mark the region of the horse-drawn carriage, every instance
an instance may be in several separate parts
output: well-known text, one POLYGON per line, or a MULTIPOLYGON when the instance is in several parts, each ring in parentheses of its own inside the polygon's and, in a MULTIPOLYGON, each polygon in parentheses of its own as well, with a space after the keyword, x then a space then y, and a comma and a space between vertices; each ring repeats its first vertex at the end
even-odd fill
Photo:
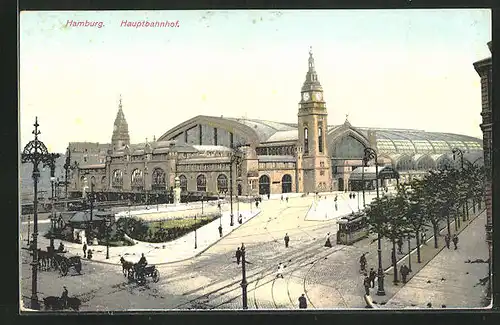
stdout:
POLYGON ((73 256, 67 257, 63 254, 55 253, 53 257, 54 265, 55 268, 58 269, 61 275, 65 276, 68 274, 69 268, 73 267, 78 273, 79 274, 81 274, 82 265, 80 256, 73 256))
POLYGON ((68 274, 69 268, 73 267, 80 275, 82 267, 81 260, 79 256, 66 256, 64 252, 56 251, 52 250, 48 247, 47 251, 44 251, 38 248, 38 254, 39 266, 41 270, 47 270, 52 269, 59 270, 60 274, 64 276, 68 274))
POLYGON ((120 259, 122 266, 122 270, 125 277, 127 277, 130 281, 134 281, 140 284, 144 284, 146 281, 146 277, 152 277, 153 282, 157 283, 160 279, 160 275, 158 269, 156 269, 155 265, 148 265, 142 266, 137 263, 130 262, 121 257, 120 259))

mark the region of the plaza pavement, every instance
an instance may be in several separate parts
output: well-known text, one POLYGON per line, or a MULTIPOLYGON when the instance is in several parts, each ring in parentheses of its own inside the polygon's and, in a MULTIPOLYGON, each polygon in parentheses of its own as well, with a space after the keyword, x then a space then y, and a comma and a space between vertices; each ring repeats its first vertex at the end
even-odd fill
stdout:
MULTIPOLYGON (((260 206, 261 212, 227 235, 198 256, 178 263, 159 265, 160 283, 149 283, 144 288, 125 281, 120 267, 83 260, 85 273, 81 276, 62 277, 53 272, 44 272, 40 275, 42 284, 40 288, 42 295, 60 294, 60 284, 67 285, 71 295, 76 295, 85 300, 85 310, 95 310, 99 311, 145 309, 241 309, 241 265, 237 265, 234 256, 235 249, 244 241, 247 251, 248 308, 253 309, 298 309, 298 297, 303 293, 307 295, 310 309, 353 308, 364 308, 362 276, 359 271, 359 258, 363 252, 368 252, 368 267, 376 267, 376 242, 369 238, 350 246, 335 245, 336 223, 334 219, 318 221, 305 218, 314 198, 314 194, 304 197, 290 195, 288 203, 280 200, 281 195, 271 196, 271 200, 264 198, 260 206), (285 264, 284 279, 276 278, 276 271, 279 261, 285 264), (332 248, 323 247, 327 231, 331 233, 332 248), (286 232, 290 237, 290 247, 284 248, 283 238, 286 232)), ((384 268, 388 269, 392 244, 384 239, 382 249, 384 268)), ((390 273, 385 280, 387 295, 382 298, 386 301, 392 297, 390 273)), ((329 198, 337 195, 342 202, 348 202, 348 193, 321 193, 329 198)), ((23 276, 29 279, 29 266, 23 264, 23 276)), ((29 284, 23 283, 23 292, 29 289, 29 284)), ((433 251, 432 240, 429 232, 429 246, 433 251)), ((423 264, 428 260, 422 254, 423 264)), ((172 250, 157 249, 168 253, 172 250)), ((405 255, 398 255, 399 260, 405 255)))

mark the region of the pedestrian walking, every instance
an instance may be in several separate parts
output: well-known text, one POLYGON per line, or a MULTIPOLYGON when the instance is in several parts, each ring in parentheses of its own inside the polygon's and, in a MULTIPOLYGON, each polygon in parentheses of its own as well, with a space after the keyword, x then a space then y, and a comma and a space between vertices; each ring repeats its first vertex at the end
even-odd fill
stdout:
POLYGON ((352 199, 352 193, 349 193, 349 199, 352 199))
POLYGON ((270 198, 270 193, 268 193, 267 195, 268 201, 270 198))
POLYGON ((87 245, 85 242, 83 245, 83 253, 85 259, 87 255, 87 245))
POLYGON ((366 253, 365 253, 363 254, 362 254, 359 260, 360 265, 360 269, 362 273, 366 273, 366 266, 367 262, 366 257, 366 253))
POLYGON ((338 211, 338 206, 336 202, 335 203, 335 210, 338 211))
POLYGON ((407 281, 407 277, 409 273, 409 269, 406 265, 402 265, 400 269, 400 275, 401 273, 403 283, 406 283, 407 281))
POLYGON ((278 269, 276 274, 276 278, 280 277, 283 278, 284 278, 283 275, 284 267, 282 263, 280 262, 278 265, 278 269))
POLYGON ((242 250, 241 252, 240 247, 238 247, 235 254, 237 264, 238 264, 239 266, 242 255, 242 250))
POLYGON ((87 257, 90 261, 92 259, 93 255, 92 250, 89 249, 87 252, 87 257))
POLYGON ((397 264, 397 260, 396 253, 394 249, 394 247, 391 251, 391 257, 392 265, 395 266, 397 264))
POLYGON ((445 239, 446 246, 449 250, 450 248, 450 238, 449 234, 446 234, 444 239, 445 239))
POLYGON ((286 232, 284 239, 286 249, 287 248, 289 247, 289 243, 290 239, 287 233, 286 232))
POLYGON ((221 224, 218 228, 219 234, 221 238, 222 236, 222 228, 221 224))
POLYGON ((242 215, 241 213, 238 218, 238 223, 241 224, 242 224, 242 218, 243 220, 242 215))
POLYGON ((363 283, 365 290, 365 295, 370 295, 369 288, 370 290, 370 281, 369 277, 368 277, 365 272, 365 277, 363 281, 363 283))
POLYGON ((457 250, 458 246, 457 247, 459 239, 457 235, 458 234, 454 234, 452 240, 454 245, 454 249, 457 250))
POLYGON ((302 309, 307 309, 307 299, 305 298, 305 294, 303 294, 299 297, 298 302, 299 300, 299 308, 302 309))
POLYGON ((288 197, 285 198, 286 202, 287 204, 288 202, 288 197))
POLYGON ((399 254, 403 254, 402 249, 403 245, 403 241, 400 237, 397 241, 398 251, 399 254))
POLYGON ((369 273, 370 283, 372 288, 374 288, 375 284, 376 273, 373 268, 371 268, 369 273))
POLYGON ((352 194, 353 198, 354 200, 356 196, 356 194, 355 193, 352 194))
POLYGON ((283 201, 283 195, 281 195, 281 201, 283 201))
POLYGON ((332 246, 330 239, 330 233, 328 232, 325 239, 326 239, 324 246, 327 247, 331 248, 332 246))
POLYGON ((426 233, 424 229, 421 234, 421 243, 425 245, 427 245, 426 240, 426 233))

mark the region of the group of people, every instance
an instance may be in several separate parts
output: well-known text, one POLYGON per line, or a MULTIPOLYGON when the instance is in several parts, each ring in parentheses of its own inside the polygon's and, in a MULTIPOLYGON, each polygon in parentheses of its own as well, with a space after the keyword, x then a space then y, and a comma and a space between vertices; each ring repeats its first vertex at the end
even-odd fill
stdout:
POLYGON ((87 249, 87 245, 85 242, 83 245, 83 252, 84 258, 88 258, 89 260, 92 259, 93 255, 93 253, 91 249, 87 249))
MULTIPOLYGON (((457 250, 458 248, 458 242, 459 240, 457 234, 454 234, 451 239, 454 245, 454 249, 457 250)), ((446 246, 449 250, 450 248, 450 235, 448 234, 445 235, 445 240, 446 246)))

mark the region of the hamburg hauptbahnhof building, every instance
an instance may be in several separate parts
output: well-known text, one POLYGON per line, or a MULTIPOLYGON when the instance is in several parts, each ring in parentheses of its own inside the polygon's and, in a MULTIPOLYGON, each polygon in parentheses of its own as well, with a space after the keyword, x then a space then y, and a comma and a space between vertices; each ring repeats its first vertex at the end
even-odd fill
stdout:
MULTIPOLYGON (((377 152, 379 171, 385 168, 397 171, 401 183, 420 176, 432 169, 456 165, 452 150, 456 148, 462 150, 464 158, 472 162, 483 162, 483 140, 469 136, 456 134, 429 132, 411 129, 388 129, 353 126, 347 119, 341 123, 327 124, 328 110, 315 66, 312 52, 309 52, 308 68, 302 88, 296 90, 300 98, 296 124, 256 119, 199 115, 181 123, 150 142, 131 144, 121 97, 110 144, 75 142, 69 144, 68 153, 71 158, 71 173, 69 191, 72 197, 77 197, 90 190, 97 192, 106 199, 113 200, 132 195, 143 198, 147 195, 167 195, 178 178, 183 196, 198 193, 212 197, 227 193, 231 182, 235 195, 248 196, 296 192, 354 191, 359 189, 361 179, 367 188, 373 188, 375 177, 374 161, 369 162, 367 167, 363 168, 364 148, 371 147, 377 152)), ((391 185, 392 180, 385 180, 383 186, 391 185)))

